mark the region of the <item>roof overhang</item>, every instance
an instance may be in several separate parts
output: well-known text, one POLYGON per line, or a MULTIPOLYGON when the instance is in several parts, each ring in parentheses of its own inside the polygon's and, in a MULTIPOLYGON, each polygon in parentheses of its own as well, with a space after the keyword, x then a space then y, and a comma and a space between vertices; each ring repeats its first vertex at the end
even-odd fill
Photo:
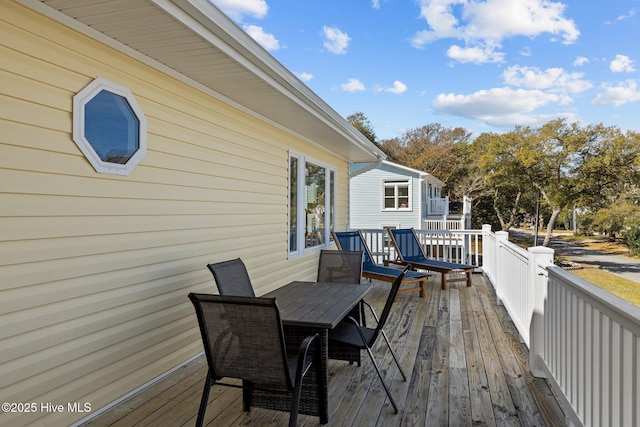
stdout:
POLYGON ((408 167, 397 163, 390 162, 385 160, 381 162, 383 165, 412 174, 419 176, 422 179, 426 179, 432 183, 441 187, 445 185, 445 183, 437 178, 431 174, 427 172, 408 167))
POLYGON ((384 153, 351 125, 332 108, 224 14, 207 0, 113 0, 109 1, 73 0, 17 0, 22 4, 123 52, 192 86, 308 141, 321 146, 352 162, 371 162, 385 157, 384 153))

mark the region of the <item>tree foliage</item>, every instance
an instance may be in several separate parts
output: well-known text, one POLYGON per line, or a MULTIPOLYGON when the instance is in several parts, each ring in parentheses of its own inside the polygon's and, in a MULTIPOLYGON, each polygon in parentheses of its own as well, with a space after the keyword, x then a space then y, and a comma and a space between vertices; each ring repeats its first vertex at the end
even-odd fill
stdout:
POLYGON ((640 255, 640 218, 636 217, 629 227, 629 228, 625 230, 623 235, 623 239, 629 248, 632 255, 640 255))
MULTIPOLYGON (((496 219, 503 230, 508 230, 525 215, 535 215, 538 205, 546 220, 547 232, 543 245, 548 245, 554 226, 564 211, 564 219, 572 209, 579 208, 592 213, 590 219, 592 226, 610 233, 621 233, 630 226, 620 224, 620 218, 626 215, 636 219, 639 214, 635 208, 625 214, 613 208, 627 202, 634 207, 640 206, 640 134, 630 131, 625 134, 615 127, 607 127, 601 124, 587 126, 557 118, 539 127, 517 126, 511 131, 503 134, 483 133, 472 141, 470 132, 462 128, 448 128, 438 124, 431 124, 408 130, 399 137, 382 141, 378 144, 391 161, 430 173, 446 183, 446 193, 453 198, 461 198, 465 195, 473 198, 474 220, 483 215, 482 222, 494 223, 496 219)), ((371 124, 361 112, 348 117, 350 122, 375 137, 371 124)))
POLYGON ((606 205, 616 198, 630 185, 638 186, 638 175, 637 164, 640 153, 640 141, 637 134, 624 135, 617 128, 604 126, 600 124, 581 127, 576 123, 568 124, 563 120, 554 120, 542 126, 538 131, 538 147, 541 159, 537 162, 539 173, 533 183, 540 191, 545 201, 552 210, 552 214, 548 224, 544 244, 548 245, 555 222, 561 211, 566 208, 606 205))
POLYGON ((524 170, 524 165, 529 162, 521 156, 530 144, 529 140, 532 136, 531 129, 518 127, 514 131, 504 134, 485 133, 480 135, 473 143, 475 150, 480 153, 478 160, 481 169, 485 175, 488 194, 492 200, 492 206, 502 230, 507 231, 515 224, 523 200, 528 200, 532 187, 531 177, 524 170))
POLYGON ((603 207, 596 211, 593 217, 592 227, 597 231, 601 233, 609 236, 610 240, 614 241, 617 235, 631 226, 634 218, 640 218, 640 207, 627 202, 616 203, 603 207))
POLYGON ((427 172, 446 183, 449 191, 454 191, 452 178, 456 177, 466 165, 467 158, 471 153, 466 151, 472 134, 463 128, 447 128, 439 124, 431 124, 406 131, 401 137, 382 141, 380 147, 391 161, 419 170, 427 172))
POLYGON ((368 139, 373 143, 377 143, 376 136, 374 131, 373 126, 368 118, 361 112, 356 112, 346 117, 346 120, 368 139))

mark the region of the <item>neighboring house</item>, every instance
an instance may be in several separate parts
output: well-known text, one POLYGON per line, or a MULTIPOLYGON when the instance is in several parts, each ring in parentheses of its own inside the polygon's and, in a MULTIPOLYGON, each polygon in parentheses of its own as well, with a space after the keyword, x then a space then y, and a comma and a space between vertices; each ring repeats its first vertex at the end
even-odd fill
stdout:
POLYGON ((459 211, 451 211, 448 197, 443 197, 442 190, 445 184, 431 174, 387 161, 382 161, 379 165, 363 164, 351 164, 349 224, 350 229, 379 229, 385 227, 428 229, 469 229, 471 213, 469 200, 466 198, 459 211))
POLYGON ((0 135, 0 246, 3 252, 0 261, 0 401, 38 404, 35 413, 2 413, 1 425, 68 425, 86 417, 200 354, 202 347, 194 311, 186 296, 190 292, 217 292, 206 264, 240 256, 245 262, 258 296, 294 280, 315 279, 319 249, 328 245, 331 228, 346 229, 348 220, 349 163, 378 161, 385 155, 207 0, 123 1, 5 1, 0 4, 0 36, 2 48, 0 135), (41 404, 65 405, 62 412, 41 410, 41 404))

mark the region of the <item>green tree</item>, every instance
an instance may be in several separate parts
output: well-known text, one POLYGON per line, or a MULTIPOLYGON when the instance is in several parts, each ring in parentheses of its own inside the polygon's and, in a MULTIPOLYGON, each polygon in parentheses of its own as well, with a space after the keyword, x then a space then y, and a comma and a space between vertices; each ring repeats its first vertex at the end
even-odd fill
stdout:
POLYGON ((541 152, 544 153, 543 167, 538 180, 534 183, 540 190, 552 212, 548 225, 544 244, 548 245, 555 222, 560 212, 567 207, 595 207, 604 205, 617 198, 631 185, 638 185, 638 171, 637 164, 640 153, 640 140, 637 134, 631 133, 625 135, 616 127, 606 127, 601 124, 587 126, 582 128, 576 123, 568 124, 563 120, 555 120, 541 127, 539 131, 541 152))
POLYGON ((409 167, 429 173, 448 184, 450 180, 459 171, 465 160, 460 147, 470 142, 471 133, 462 128, 447 128, 439 124, 431 124, 406 131, 401 137, 382 141, 380 147, 387 155, 390 160, 409 167))
POLYGON ((596 231, 608 235, 610 240, 615 241, 617 234, 622 232, 632 225, 635 219, 640 217, 640 207, 627 202, 616 202, 608 206, 600 208, 595 214, 593 218, 593 226, 596 231))
POLYGON ((578 207, 594 210, 607 205, 624 193, 638 187, 640 146, 638 134, 630 132, 625 135, 616 128, 597 125, 581 126, 577 123, 568 124, 564 119, 551 121, 536 129, 518 126, 514 131, 502 135, 482 134, 473 144, 484 153, 480 156, 480 163, 487 176, 487 185, 494 190, 494 208, 503 228, 512 223, 524 200, 529 211, 538 194, 550 212, 545 239, 543 245, 548 245, 558 217, 563 210, 578 207))
POLYGON ((356 112, 346 117, 346 120, 359 131, 368 139, 373 143, 377 143, 376 136, 371 123, 369 119, 361 112, 356 112))
POLYGON ((631 224, 628 229, 624 230, 623 239, 629 248, 632 255, 640 255, 640 218, 635 218, 631 224))
POLYGON ((503 231, 507 231, 515 224, 521 209, 521 203, 525 200, 532 200, 537 192, 532 185, 531 178, 524 168, 526 159, 522 159, 531 143, 530 139, 536 136, 532 129, 517 126, 514 131, 504 134, 485 133, 480 135, 473 143, 474 150, 481 153, 478 160, 480 167, 486 178, 487 193, 491 199, 493 209, 503 231))

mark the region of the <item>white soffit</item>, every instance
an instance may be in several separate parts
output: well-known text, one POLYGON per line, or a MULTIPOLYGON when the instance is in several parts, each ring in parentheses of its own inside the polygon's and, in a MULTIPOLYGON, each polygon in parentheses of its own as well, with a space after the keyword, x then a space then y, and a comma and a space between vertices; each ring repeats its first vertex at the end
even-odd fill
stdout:
POLYGON ((24 4, 102 41, 116 41, 111 45, 129 54, 134 51, 151 60, 146 62, 166 72, 166 67, 184 77, 186 81, 201 89, 206 88, 239 106, 288 130, 311 142, 322 146, 353 162, 370 162, 379 157, 385 158, 383 153, 240 28, 207 0, 19 0, 24 4))

